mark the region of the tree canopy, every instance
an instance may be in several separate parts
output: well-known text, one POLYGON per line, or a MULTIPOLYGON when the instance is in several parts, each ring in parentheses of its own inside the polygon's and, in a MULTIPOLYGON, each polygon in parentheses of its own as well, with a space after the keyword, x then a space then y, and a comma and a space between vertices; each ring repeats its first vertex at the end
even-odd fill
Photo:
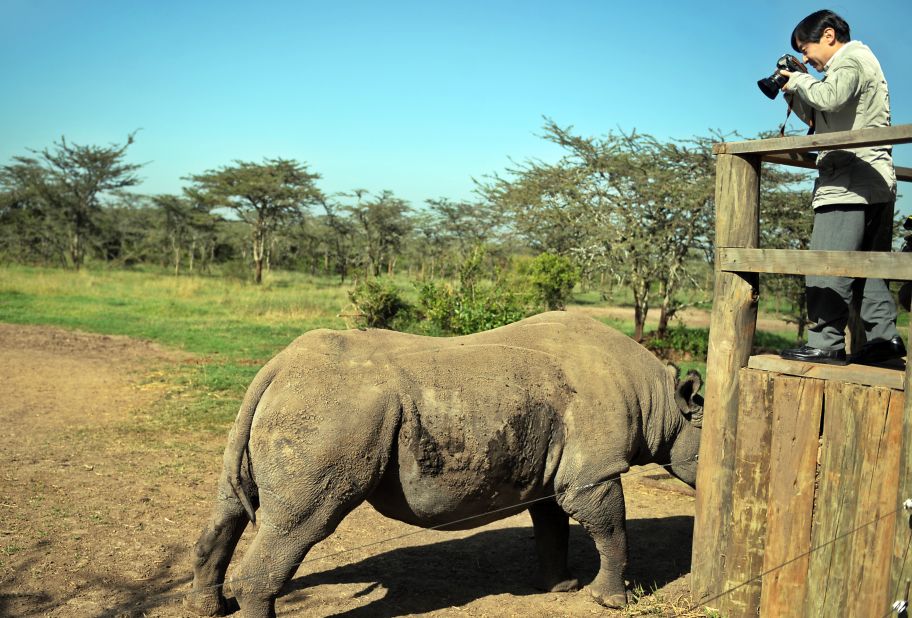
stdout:
POLYGON ((70 144, 63 137, 50 148, 32 152, 34 156, 15 156, 12 163, 0 167, 0 191, 5 209, 16 208, 29 211, 25 216, 40 219, 47 228, 58 230, 57 237, 67 238, 60 246, 66 250, 65 258, 76 270, 82 266, 86 253, 86 241, 95 227, 102 205, 102 195, 140 184, 140 180, 135 173, 142 165, 125 162, 126 149, 135 141, 132 133, 122 145, 99 146, 70 144))
POLYGON ((321 176, 308 171, 306 164, 291 160, 278 158, 267 159, 262 163, 238 161, 234 164, 188 177, 193 183, 192 190, 203 199, 218 206, 229 208, 243 221, 250 226, 252 254, 256 283, 261 283, 263 270, 273 235, 281 224, 304 216, 311 206, 320 202, 324 198, 315 183, 321 176))
POLYGON ((511 219, 517 232, 538 249, 574 257, 585 273, 606 272, 630 289, 634 300, 636 337, 641 339, 648 310, 654 303, 661 307, 660 331, 666 327, 669 319, 681 305, 676 294, 689 272, 692 258, 707 255, 711 248, 713 205, 713 164, 709 139, 697 138, 683 142, 663 142, 643 133, 610 133, 603 138, 581 137, 547 120, 544 137, 562 147, 564 154, 556 164, 530 160, 508 171, 508 177, 495 177, 482 185, 483 193, 511 219))

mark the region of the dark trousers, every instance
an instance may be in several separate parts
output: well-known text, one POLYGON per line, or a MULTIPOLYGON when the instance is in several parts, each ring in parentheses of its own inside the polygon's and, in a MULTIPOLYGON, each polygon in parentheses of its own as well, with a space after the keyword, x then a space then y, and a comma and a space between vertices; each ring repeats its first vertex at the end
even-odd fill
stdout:
MULTIPOLYGON (((885 281, 881 279, 856 280, 852 278, 828 276, 806 276, 808 317, 811 324, 808 333, 808 345, 825 350, 845 349, 845 331, 854 290, 862 294, 861 315, 868 341, 887 340, 898 335, 895 324, 897 313, 895 304, 885 281)), ((813 230, 810 243, 810 250, 867 251, 891 251, 894 203, 869 205, 838 205, 822 207, 815 210, 813 230)))

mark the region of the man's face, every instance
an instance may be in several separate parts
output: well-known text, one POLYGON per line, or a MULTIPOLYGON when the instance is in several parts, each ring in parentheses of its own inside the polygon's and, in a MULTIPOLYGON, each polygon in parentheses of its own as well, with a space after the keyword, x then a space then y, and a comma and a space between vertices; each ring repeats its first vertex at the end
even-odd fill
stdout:
POLYGON ((836 41, 834 29, 830 28, 826 28, 821 36, 820 41, 816 42, 799 42, 799 49, 803 55, 803 59, 804 63, 809 64, 818 72, 822 72, 825 66, 842 44, 836 41))

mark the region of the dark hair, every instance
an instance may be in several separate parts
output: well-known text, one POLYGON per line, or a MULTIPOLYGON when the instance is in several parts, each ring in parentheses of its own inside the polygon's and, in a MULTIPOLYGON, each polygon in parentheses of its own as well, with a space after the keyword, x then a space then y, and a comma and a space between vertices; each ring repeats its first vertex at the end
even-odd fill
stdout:
POLYGON ((805 17, 795 28, 791 36, 791 44, 794 50, 800 53, 799 43, 814 43, 819 42, 826 28, 833 28, 837 42, 846 43, 851 41, 849 24, 837 14, 829 10, 820 10, 805 17))

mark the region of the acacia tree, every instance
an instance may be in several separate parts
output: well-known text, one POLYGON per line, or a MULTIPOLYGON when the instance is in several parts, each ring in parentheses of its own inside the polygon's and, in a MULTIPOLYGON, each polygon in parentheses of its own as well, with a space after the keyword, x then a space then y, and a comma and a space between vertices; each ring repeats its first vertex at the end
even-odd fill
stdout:
POLYGON ((644 134, 609 134, 603 138, 582 138, 548 120, 545 125, 545 138, 563 147, 565 154, 555 165, 532 160, 509 170, 509 178, 496 177, 481 187, 482 193, 509 213, 518 231, 537 249, 574 257, 584 272, 607 271, 630 289, 634 300, 635 338, 642 339, 647 314, 654 300, 661 306, 660 331, 666 329, 669 320, 682 305, 676 294, 687 277, 695 254, 708 255, 712 232, 713 188, 713 166, 706 139, 664 143, 644 134))
POLYGON ((102 204, 102 195, 139 184, 139 178, 134 174, 142 165, 124 162, 127 148, 135 141, 131 133, 123 145, 100 146, 71 144, 63 137, 50 148, 32 152, 34 156, 15 156, 12 163, 0 168, 0 181, 3 193, 15 193, 21 196, 27 195, 43 209, 44 221, 65 236, 66 256, 68 263, 78 270, 86 257, 87 237, 94 231, 102 204))
POLYGON ((420 241, 422 256, 420 260, 423 272, 429 271, 432 277, 439 266, 442 274, 455 274, 476 248, 483 246, 491 247, 494 240, 503 233, 502 221, 499 213, 487 202, 454 201, 446 198, 426 200, 427 208, 421 213, 421 217, 413 218, 414 228, 419 234, 416 240, 420 241), (430 269, 424 267, 425 259, 431 259, 430 269))
POLYGON ((15 164, 0 168, 0 246, 3 256, 25 261, 36 260, 48 262, 58 259, 62 261, 62 265, 66 265, 66 251, 61 236, 55 233, 54 227, 49 220, 47 209, 36 193, 33 184, 28 180, 32 169, 21 165, 15 164))
POLYGON ((384 191, 371 199, 364 199, 368 192, 359 189, 354 191, 355 203, 345 207, 360 230, 366 255, 366 266, 370 274, 378 277, 385 264, 387 274, 392 274, 395 264, 403 243, 412 226, 407 214, 412 210, 406 201, 396 197, 389 191, 384 191))
POLYGON ((320 203, 323 197, 315 182, 321 177, 307 170, 306 164, 291 160, 277 158, 258 163, 238 161, 233 165, 188 177, 195 185, 190 189, 212 203, 231 209, 243 221, 250 226, 252 257, 254 265, 254 279, 257 284, 262 283, 262 275, 272 237, 280 227, 296 217, 303 215, 311 205, 320 203))
POLYGON ((153 204, 160 214, 162 222, 162 232, 168 246, 168 251, 175 275, 179 275, 184 256, 187 256, 187 270, 193 274, 197 254, 205 260, 215 239, 215 227, 218 219, 210 213, 211 204, 193 191, 187 191, 184 196, 168 194, 156 195, 151 198, 153 204))
POLYGON ((329 232, 329 240, 328 253, 335 263, 336 272, 340 277, 340 283, 344 283, 354 260, 354 250, 356 231, 354 223, 341 212, 342 208, 337 202, 330 200, 322 200, 325 215, 322 220, 329 232))

